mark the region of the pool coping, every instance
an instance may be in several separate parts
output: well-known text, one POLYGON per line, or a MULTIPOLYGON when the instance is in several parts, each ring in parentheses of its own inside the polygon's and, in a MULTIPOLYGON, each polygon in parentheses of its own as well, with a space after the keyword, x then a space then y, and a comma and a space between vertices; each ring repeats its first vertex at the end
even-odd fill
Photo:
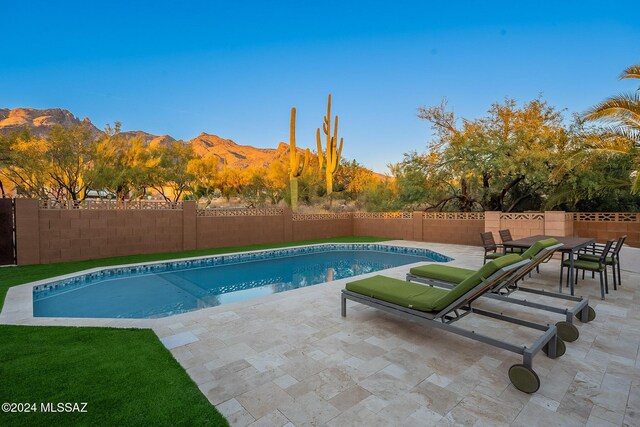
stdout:
MULTIPOLYGON (((193 317, 195 313, 201 313, 206 317, 222 307, 226 310, 233 306, 244 306, 263 303, 275 298, 282 297, 311 288, 319 286, 338 283, 342 284, 351 278, 342 279, 330 282, 324 282, 308 287, 300 288, 243 301, 195 310, 163 317, 138 319, 128 318, 82 318, 60 317, 34 317, 33 312, 33 298, 34 288, 47 284, 71 279, 81 276, 113 269, 165 264, 176 262, 186 262, 219 257, 237 256, 243 254, 256 254, 273 251, 337 245, 367 246, 374 245, 404 247, 414 249, 424 249, 424 247, 412 245, 410 241, 397 240, 380 242, 325 243, 306 245, 297 245, 278 248, 262 249, 251 251, 232 252, 221 254, 136 263, 97 267, 15 286, 8 289, 0 316, 0 324, 51 326, 94 326, 124 328, 151 328, 177 322, 184 318, 193 317)), ((379 274, 402 267, 408 268, 414 264, 399 266, 353 277, 362 278, 379 274)), ((449 258, 449 263, 454 259, 440 252, 430 251, 449 258)), ((422 261, 416 264, 424 264, 430 261, 422 261)))

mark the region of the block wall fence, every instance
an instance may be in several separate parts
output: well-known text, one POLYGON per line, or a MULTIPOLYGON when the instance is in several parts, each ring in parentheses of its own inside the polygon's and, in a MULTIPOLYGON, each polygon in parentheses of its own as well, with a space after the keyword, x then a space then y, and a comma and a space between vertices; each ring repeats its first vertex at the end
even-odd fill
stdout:
POLYGON ((419 241, 480 246, 479 232, 491 230, 499 241, 498 230, 508 228, 515 239, 538 234, 589 237, 602 241, 627 234, 627 244, 640 248, 640 213, 568 213, 564 212, 518 213, 485 212, 465 213, 426 212, 295 214, 290 209, 276 208, 209 210, 197 209, 195 202, 187 201, 175 204, 143 203, 124 206, 111 202, 83 203, 71 207, 53 206, 30 199, 15 199, 15 214, 17 261, 19 265, 52 263, 118 256, 261 244, 288 242, 345 236, 370 236, 419 241))

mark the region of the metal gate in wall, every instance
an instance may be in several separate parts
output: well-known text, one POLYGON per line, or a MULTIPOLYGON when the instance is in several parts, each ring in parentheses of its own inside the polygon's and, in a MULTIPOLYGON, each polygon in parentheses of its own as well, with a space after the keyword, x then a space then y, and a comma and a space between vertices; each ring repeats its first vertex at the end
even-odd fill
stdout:
POLYGON ((8 198, 0 198, 0 265, 8 265, 16 263, 15 230, 15 206, 14 199, 8 198))

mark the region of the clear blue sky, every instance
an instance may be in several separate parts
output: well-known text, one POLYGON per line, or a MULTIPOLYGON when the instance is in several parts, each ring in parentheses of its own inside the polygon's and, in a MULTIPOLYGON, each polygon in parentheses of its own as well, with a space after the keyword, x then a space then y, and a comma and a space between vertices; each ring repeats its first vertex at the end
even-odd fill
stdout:
POLYGON ((298 108, 298 146, 315 148, 315 130, 321 123, 329 91, 333 94, 333 111, 340 115, 340 133, 345 139, 344 156, 384 173, 387 163, 400 161, 404 152, 423 149, 431 136, 427 123, 415 117, 417 107, 439 103, 444 95, 457 115, 469 118, 482 116, 491 103, 509 96, 524 102, 542 93, 549 102, 570 112, 579 112, 608 96, 636 86, 615 79, 626 66, 640 62, 640 2, 594 2, 576 1, 530 2, 450 1, 336 2, 327 0, 314 2, 251 1, 93 2, 12 1, 2 6, 2 47, 0 55, 0 107, 66 108, 81 118, 89 116, 97 127, 120 120, 126 130, 138 129, 188 140, 203 131, 259 147, 275 147, 279 141, 288 141, 289 108, 298 108))

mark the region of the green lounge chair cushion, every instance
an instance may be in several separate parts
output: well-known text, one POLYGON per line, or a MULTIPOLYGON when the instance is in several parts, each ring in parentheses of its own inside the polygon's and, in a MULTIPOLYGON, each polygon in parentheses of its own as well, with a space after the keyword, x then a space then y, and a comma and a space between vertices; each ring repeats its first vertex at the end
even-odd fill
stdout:
POLYGON ((501 257, 505 255, 501 252, 497 252, 495 253, 487 253, 485 256, 486 259, 496 259, 501 257))
POLYGON ((521 261, 520 255, 510 254, 485 264, 482 268, 464 280, 451 290, 435 288, 419 284, 381 276, 377 276, 348 283, 346 289, 353 292, 365 295, 391 303, 421 311, 434 312, 439 312, 481 283, 500 269, 517 262, 521 261))
POLYGON ((448 283, 458 284, 477 271, 463 268, 437 264, 431 264, 422 266, 411 268, 410 273, 414 275, 448 283))
MULTIPOLYGON (((491 261, 486 264, 479 270, 461 282, 435 302, 434 307, 434 311, 439 311, 445 308, 468 292, 495 273, 499 270, 512 264, 522 261, 522 258, 516 254, 509 254, 491 261)), ((496 285, 494 283, 490 285, 496 285)))
POLYGON ((524 259, 532 259, 542 251, 542 250, 559 243, 555 238, 547 238, 549 239, 544 239, 536 242, 524 252, 522 253, 521 257, 524 259))
MULTIPOLYGON (((586 254, 580 254, 578 257, 579 260, 583 260, 587 261, 598 262, 600 258, 598 255, 586 254)), ((614 263, 613 259, 611 256, 607 256, 605 260, 606 264, 611 265, 615 264, 614 263)))
MULTIPOLYGON (((414 267, 409 272, 414 275, 448 283, 458 284, 473 274, 475 270, 438 264, 424 265, 426 266, 414 267)), ((554 238, 549 238, 538 241, 519 256, 523 259, 532 259, 542 251, 548 247, 558 244, 558 241, 554 238)), ((505 256, 500 253, 500 257, 505 256)))
POLYGON ((346 289, 353 292, 385 301, 394 304, 425 312, 434 311, 435 302, 450 291, 445 289, 437 288, 378 275, 372 277, 352 282, 347 283, 346 289))

